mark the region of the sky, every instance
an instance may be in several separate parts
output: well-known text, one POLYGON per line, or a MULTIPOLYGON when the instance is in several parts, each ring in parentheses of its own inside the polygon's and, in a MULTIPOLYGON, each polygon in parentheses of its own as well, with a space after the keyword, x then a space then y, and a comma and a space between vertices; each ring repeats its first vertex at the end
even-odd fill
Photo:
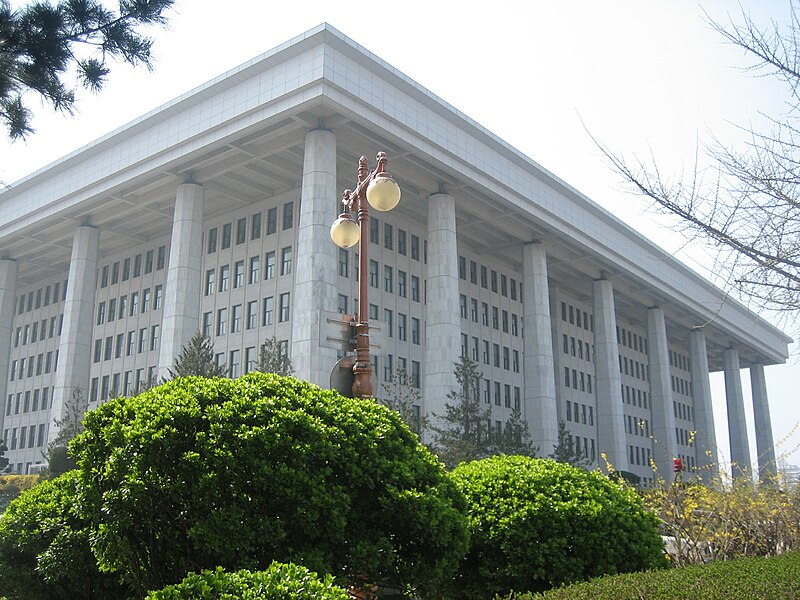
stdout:
MULTIPOLYGON (((687 240, 670 229, 673 218, 653 212, 646 201, 628 191, 592 138, 627 158, 655 159, 664 175, 677 178, 692 171, 697 150, 714 138, 734 146, 745 141, 739 125, 759 127, 765 115, 784 115, 786 92, 774 79, 756 77, 742 70, 751 63, 742 51, 724 43, 706 20, 740 21, 743 9, 758 23, 789 23, 790 0, 695 1, 681 0, 558 0, 500 0, 490 3, 412 1, 375 3, 307 0, 295 3, 248 0, 177 0, 166 31, 154 30, 155 70, 115 66, 104 90, 97 96, 81 92, 76 113, 72 118, 51 111, 34 100, 36 133, 25 142, 0 142, 0 182, 13 182, 220 74, 326 21, 503 139, 669 251, 702 275, 713 278, 711 257, 698 240, 687 240)), ((776 449, 789 463, 800 465, 800 349, 793 343, 788 365, 765 368, 776 449)), ((720 374, 712 376, 718 447, 723 460, 729 457, 724 389, 720 374)), ((753 455, 755 451, 748 371, 741 371, 753 455)), ((764 316, 792 335, 800 331, 800 323, 764 316)))

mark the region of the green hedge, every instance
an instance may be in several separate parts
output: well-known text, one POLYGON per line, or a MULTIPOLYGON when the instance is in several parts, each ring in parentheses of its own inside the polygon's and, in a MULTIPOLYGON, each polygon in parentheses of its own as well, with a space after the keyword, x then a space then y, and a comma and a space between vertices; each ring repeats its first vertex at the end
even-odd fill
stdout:
POLYGON ((800 551, 769 558, 756 557, 729 561, 721 561, 701 566, 692 566, 663 571, 655 571, 607 577, 538 594, 525 594, 513 596, 514 600, 671 600, 685 598, 696 600, 724 600, 740 598, 750 600, 782 600, 800 598, 800 551))
POLYGON ((180 583, 149 594, 146 600, 222 600, 235 598, 241 600, 348 600, 348 593, 342 588, 334 585, 332 576, 328 575, 323 578, 303 567, 293 564, 284 564, 275 562, 270 565, 267 570, 254 572, 243 570, 235 572, 225 572, 220 566, 214 571, 205 570, 201 573, 191 573, 180 583))

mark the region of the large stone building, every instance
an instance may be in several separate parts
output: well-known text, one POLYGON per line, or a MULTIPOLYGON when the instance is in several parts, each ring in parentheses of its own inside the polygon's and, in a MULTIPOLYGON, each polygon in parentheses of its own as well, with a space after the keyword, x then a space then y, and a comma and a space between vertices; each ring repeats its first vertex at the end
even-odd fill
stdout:
POLYGON ((217 355, 234 377, 250 369, 261 341, 274 336, 286 341, 297 376, 325 386, 341 350, 328 322, 330 314, 354 311, 357 299, 357 250, 339 250, 329 240, 329 228, 338 213, 341 190, 354 184, 358 157, 385 150, 404 195, 397 210, 372 215, 369 233, 369 312, 386 337, 373 360, 380 383, 403 366, 421 389, 424 411, 442 413, 446 393, 454 386, 453 364, 463 352, 481 364, 481 394, 497 430, 520 405, 537 444, 546 454, 556 441, 559 420, 566 422, 578 450, 598 461, 602 452, 615 467, 651 479, 650 459, 667 472, 674 456, 697 468, 717 459, 708 372, 725 370, 732 460, 750 466, 740 368, 751 369, 759 462, 762 468, 775 460, 763 366, 786 361, 788 338, 574 189, 423 88, 325 24, 217 78, 20 181, 0 195, 0 360, 3 433, 15 471, 25 472, 44 460, 42 453, 74 389, 83 389, 92 406, 165 373, 182 347, 198 328, 213 338, 217 355))

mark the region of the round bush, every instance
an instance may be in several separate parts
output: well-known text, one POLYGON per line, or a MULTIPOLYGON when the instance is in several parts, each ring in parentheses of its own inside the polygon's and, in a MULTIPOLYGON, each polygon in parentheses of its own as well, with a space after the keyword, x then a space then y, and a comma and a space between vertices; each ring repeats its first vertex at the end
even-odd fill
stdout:
POLYGON ((145 600, 223 600, 235 598, 241 600, 349 600, 348 592, 334 584, 332 576, 328 575, 321 579, 316 574, 301 566, 274 562, 264 571, 256 571, 240 570, 236 572, 225 572, 220 566, 214 571, 206 570, 201 573, 190 573, 182 582, 150 593, 145 600))
POLYGON ((419 442, 398 415, 370 400, 353 400, 292 378, 253 372, 237 380, 192 378, 176 379, 134 398, 113 399, 85 416, 85 432, 72 443, 85 482, 84 507, 95 520, 94 550, 103 568, 117 571, 141 593, 180 581, 186 573, 205 568, 264 570, 272 561, 300 563, 317 572, 333 574, 341 583, 356 581, 433 590, 451 574, 466 548, 465 502, 436 459, 419 442))
POLYGON ((511 591, 538 591, 562 584, 604 575, 666 566, 657 516, 644 510, 641 498, 632 490, 601 475, 550 460, 513 456, 499 456, 460 465, 452 473, 453 479, 466 497, 469 508, 470 548, 460 568, 455 596, 463 598, 488 598, 511 591))
POLYGON ((11 599, 63 600, 86 599, 115 599, 127 597, 126 589, 118 583, 118 577, 99 572, 89 544, 90 531, 88 522, 79 516, 75 510, 79 480, 77 471, 73 471, 51 480, 47 480, 27 490, 11 503, 0 519, 0 590, 11 599))

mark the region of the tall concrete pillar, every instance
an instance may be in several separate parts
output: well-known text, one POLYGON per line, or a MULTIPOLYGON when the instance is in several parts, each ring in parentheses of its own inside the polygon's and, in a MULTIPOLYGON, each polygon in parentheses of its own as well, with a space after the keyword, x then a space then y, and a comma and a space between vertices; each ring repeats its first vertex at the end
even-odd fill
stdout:
POLYGON ((525 301, 523 321, 525 325, 523 345, 524 354, 525 406, 524 414, 529 424, 533 443, 538 447, 543 455, 549 454, 558 442, 558 408, 556 393, 552 336, 552 329, 547 272, 546 252, 542 244, 538 242, 524 245, 523 250, 523 288, 525 301))
POLYGON ((737 477, 749 477, 751 470, 750 453, 746 422, 738 352, 734 347, 724 350, 724 373, 727 407, 728 426, 730 441, 730 456, 732 464, 732 476, 737 477))
POLYGON ((664 312, 659 306, 648 309, 647 317, 648 350, 650 385, 650 409, 652 417, 653 449, 653 457, 660 477, 668 479, 672 470, 672 461, 678 455, 669 358, 668 342, 664 312))
POLYGON ((5 259, 0 261, 0 432, 4 430, 5 402, 9 378, 9 367, 11 347, 13 315, 16 291, 17 263, 12 260, 5 259))
POLYGON ((692 380, 692 394, 694 409, 694 425, 696 432, 695 441, 697 465, 701 479, 708 482, 715 480, 719 473, 718 468, 718 458, 710 381, 705 332, 701 329, 692 329, 689 334, 689 350, 692 380))
POLYGON ((615 470, 625 472, 629 469, 624 424, 624 414, 621 393, 621 377, 619 369, 619 352, 616 334, 616 320, 613 287, 610 281, 604 279, 594 280, 593 291, 594 331, 595 345, 595 384, 597 404, 597 426, 599 453, 604 454, 615 470))
POLYGON ((768 399, 763 365, 757 365, 750 368, 752 396, 754 415, 759 474, 759 478, 765 482, 775 478, 777 474, 777 468, 768 399))
POLYGON ((429 197, 428 206, 428 256, 426 282, 427 292, 425 310, 425 351, 423 396, 426 412, 443 415, 445 411, 446 395, 455 387, 454 366, 460 355, 460 318, 458 310, 459 299, 455 202, 452 196, 445 194, 436 194, 429 197))
POLYGON ((199 319, 202 277, 202 243, 204 204, 204 190, 201 185, 194 183, 183 183, 177 189, 169 256, 168 269, 165 283, 161 338, 158 365, 159 377, 167 377, 169 370, 185 345, 199 329, 199 319))
MULTIPOLYGON (((330 226, 337 217, 336 160, 336 138, 330 131, 316 130, 306 133, 300 211, 297 244, 297 254, 293 306, 291 358, 296 376, 324 387, 329 387, 331 370, 337 359, 335 349, 322 346, 320 336, 322 311, 336 311, 337 248, 330 239, 330 226)), ((361 242, 367 245, 368 239, 361 242)))
POLYGON ((53 423, 53 419, 64 419, 65 407, 70 400, 74 390, 80 389, 86 399, 89 391, 89 372, 93 329, 99 243, 99 232, 96 228, 86 225, 78 228, 74 236, 63 315, 63 324, 59 346, 59 359, 54 380, 54 387, 50 413, 51 425, 48 434, 48 442, 54 441, 59 429, 53 423))

